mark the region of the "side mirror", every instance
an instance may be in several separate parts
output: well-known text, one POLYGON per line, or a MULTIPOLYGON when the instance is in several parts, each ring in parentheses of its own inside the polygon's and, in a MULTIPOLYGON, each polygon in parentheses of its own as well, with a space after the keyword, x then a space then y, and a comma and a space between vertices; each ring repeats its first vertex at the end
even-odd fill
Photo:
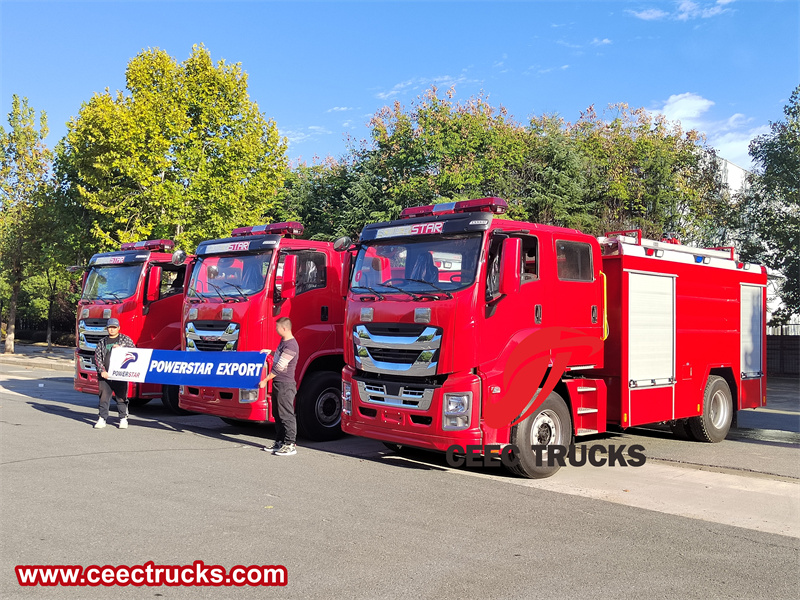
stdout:
POLYGON ((297 272, 298 261, 296 255, 286 255, 284 260, 283 267, 281 290, 281 299, 290 299, 296 296, 297 272))
POLYGON ((158 300, 160 296, 161 270, 161 267, 154 265, 150 267, 147 283, 146 295, 145 298, 146 302, 152 302, 158 300))
POLYGON ((522 240, 518 238, 507 238, 503 241, 502 248, 502 253, 500 265, 499 290, 500 294, 505 295, 509 295, 519 292, 521 284, 522 240))
POLYGON ((171 261, 174 265, 178 266, 182 265, 185 261, 187 256, 186 252, 182 250, 176 250, 172 255, 171 261))
POLYGON ((340 252, 346 251, 352 244, 352 239, 346 236, 344 236, 334 240, 333 247, 335 251, 340 252))
POLYGON ((343 256, 340 286, 340 293, 342 297, 346 297, 349 290, 349 282, 353 255, 347 251, 343 256))

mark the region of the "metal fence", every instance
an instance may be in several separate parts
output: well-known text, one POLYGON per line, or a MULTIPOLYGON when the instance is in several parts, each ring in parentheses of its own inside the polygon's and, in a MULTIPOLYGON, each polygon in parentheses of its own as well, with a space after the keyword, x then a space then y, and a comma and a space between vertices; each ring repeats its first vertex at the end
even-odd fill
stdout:
POLYGON ((768 374, 800 377, 800 335, 785 335, 767 335, 767 366, 768 374))

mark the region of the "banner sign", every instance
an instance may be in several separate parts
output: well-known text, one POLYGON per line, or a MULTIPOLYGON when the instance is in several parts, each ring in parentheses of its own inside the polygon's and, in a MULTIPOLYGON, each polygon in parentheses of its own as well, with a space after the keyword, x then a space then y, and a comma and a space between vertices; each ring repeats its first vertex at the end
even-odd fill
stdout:
POLYGON ((220 352, 176 351, 130 348, 114 348, 111 353, 110 364, 108 372, 111 380, 208 387, 255 389, 262 377, 266 356, 258 352, 220 352))

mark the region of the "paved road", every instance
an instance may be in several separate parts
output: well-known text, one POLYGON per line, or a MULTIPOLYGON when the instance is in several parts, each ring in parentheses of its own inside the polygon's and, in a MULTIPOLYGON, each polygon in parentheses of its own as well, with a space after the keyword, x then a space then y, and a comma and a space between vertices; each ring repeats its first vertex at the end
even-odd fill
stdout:
POLYGON ((96 417, 96 398, 72 391, 69 373, 0 363, 0 597, 5 598, 497 598, 797 598, 800 555, 800 401, 794 381, 770 381, 768 410, 740 416, 739 427, 725 443, 713 445, 679 442, 658 428, 599 436, 590 443, 638 443, 646 447, 647 463, 639 468, 564 468, 553 478, 537 481, 513 478, 496 469, 450 469, 441 456, 420 452, 401 457, 368 440, 349 438, 323 444, 302 443, 296 457, 277 458, 260 451, 273 429, 232 427, 211 416, 171 416, 157 401, 135 410, 129 430, 90 428, 96 417), (152 559, 157 564, 189 564, 198 559, 220 565, 282 564, 288 568, 289 586, 278 590, 251 588, 20 588, 12 571, 16 564, 137 565, 152 559))

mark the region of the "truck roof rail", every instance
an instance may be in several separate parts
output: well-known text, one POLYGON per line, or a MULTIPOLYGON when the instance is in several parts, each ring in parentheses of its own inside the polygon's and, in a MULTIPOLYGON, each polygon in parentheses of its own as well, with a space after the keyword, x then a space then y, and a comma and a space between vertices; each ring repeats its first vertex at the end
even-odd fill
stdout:
POLYGON ((733 246, 706 248, 692 247, 677 243, 671 240, 657 241, 643 238, 641 230, 628 230, 607 233, 606 236, 598 238, 601 244, 615 240, 620 244, 640 246, 644 248, 646 256, 662 257, 665 250, 694 255, 695 262, 708 264, 711 258, 735 261, 739 261, 733 246), (634 234, 633 237, 627 234, 634 234))

